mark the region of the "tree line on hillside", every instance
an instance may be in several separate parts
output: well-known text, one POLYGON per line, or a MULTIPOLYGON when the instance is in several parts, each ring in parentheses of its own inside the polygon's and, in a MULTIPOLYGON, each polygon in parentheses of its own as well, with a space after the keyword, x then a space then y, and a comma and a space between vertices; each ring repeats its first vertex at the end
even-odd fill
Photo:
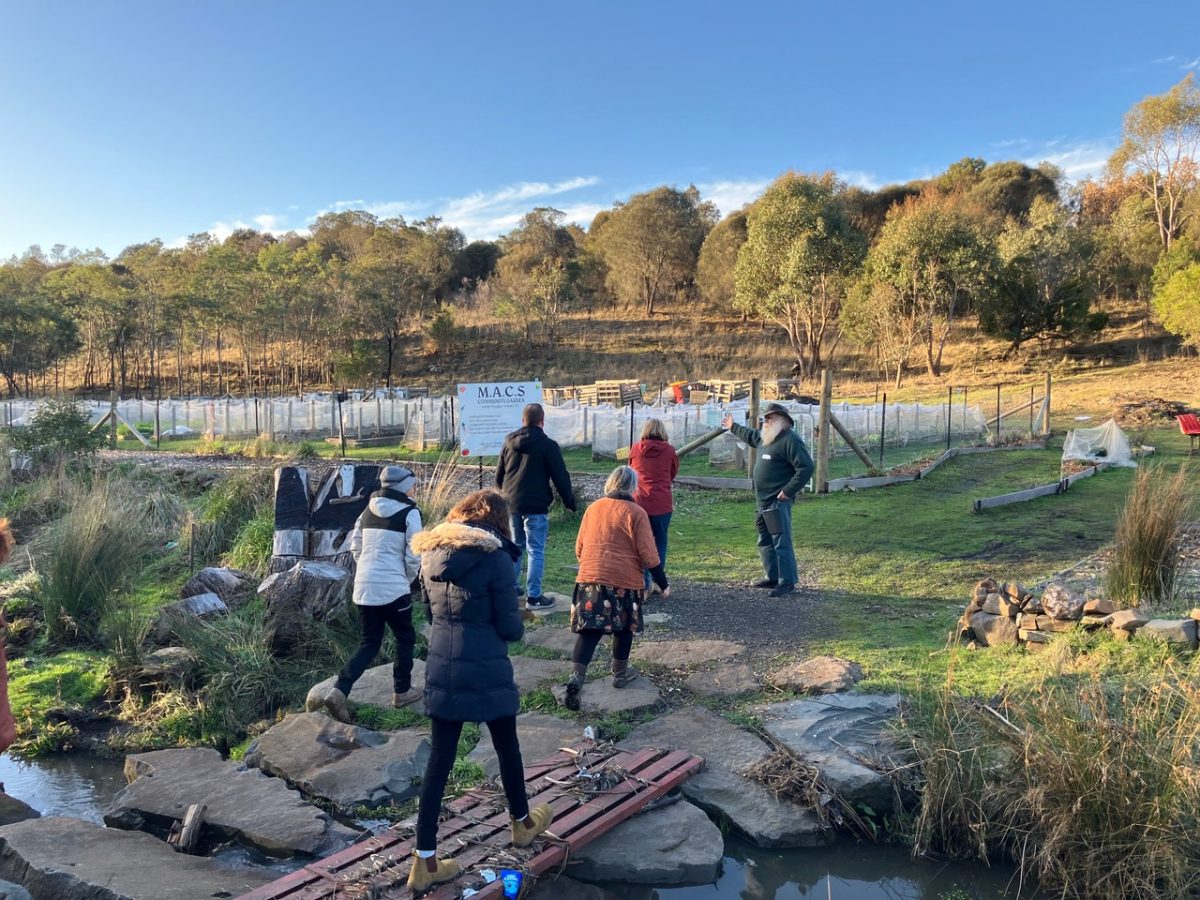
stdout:
POLYGON ((1123 139, 1102 176, 1073 186, 1052 166, 964 158, 934 178, 874 190, 848 186, 832 174, 784 174, 749 205, 724 217, 693 188, 658 187, 598 213, 585 231, 551 208, 535 208, 498 241, 473 241, 435 218, 412 222, 350 211, 321 215, 306 234, 271 235, 240 229, 221 241, 202 233, 173 249, 156 240, 128 247, 115 258, 56 246, 47 255, 38 246, 0 266, 0 367, 9 396, 64 388, 69 367, 77 386, 163 394, 298 391, 321 384, 376 381, 391 386, 401 355, 420 352, 420 340, 444 348, 457 336, 456 310, 483 297, 530 342, 555 349, 570 311, 626 307, 650 318, 668 303, 761 319, 779 327, 788 339, 797 376, 812 377, 845 340, 870 350, 881 374, 898 382, 914 360, 933 376, 942 375, 944 346, 955 323, 967 315, 1016 351, 1028 340, 1078 341, 1105 326, 1095 301, 1113 297, 1140 298, 1167 329, 1200 349, 1200 92, 1190 75, 1166 93, 1141 100, 1126 115, 1123 139))

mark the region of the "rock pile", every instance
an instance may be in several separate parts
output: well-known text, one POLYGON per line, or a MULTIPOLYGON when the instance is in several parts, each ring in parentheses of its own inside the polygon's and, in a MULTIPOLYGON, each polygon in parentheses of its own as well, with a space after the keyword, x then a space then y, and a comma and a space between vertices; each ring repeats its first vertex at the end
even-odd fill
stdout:
POLYGON ((1101 598, 1088 598, 1059 583, 1051 582, 1040 595, 1014 582, 999 582, 987 577, 977 583, 959 624, 959 637, 985 647, 1020 644, 1031 650, 1041 649, 1048 643, 1052 634, 1073 631, 1079 628, 1089 632, 1107 628, 1117 640, 1128 640, 1136 633, 1193 650, 1197 650, 1200 609, 1194 610, 1188 618, 1153 619, 1136 609, 1117 610, 1111 601, 1101 598))

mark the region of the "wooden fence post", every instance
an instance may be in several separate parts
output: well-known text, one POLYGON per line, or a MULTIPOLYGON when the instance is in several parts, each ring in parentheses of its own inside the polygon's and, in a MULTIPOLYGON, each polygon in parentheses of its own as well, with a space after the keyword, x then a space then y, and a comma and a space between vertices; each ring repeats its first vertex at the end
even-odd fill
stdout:
POLYGON ((1050 372, 1046 372, 1045 379, 1044 398, 1041 413, 1041 432, 1042 436, 1049 436, 1050 432, 1051 387, 1052 383, 1052 377, 1050 372))
POLYGON ((817 429, 817 457, 815 463, 814 489, 815 493, 826 493, 828 489, 830 412, 832 396, 832 372, 825 368, 822 372, 822 380, 817 429))
MULTIPOLYGON (((752 377, 750 385, 750 392, 747 427, 753 429, 758 429, 759 423, 761 392, 761 379, 752 377)), ((747 476, 753 479, 757 459, 759 454, 752 448, 748 448, 747 476)))
POLYGON ((118 419, 117 414, 118 394, 116 390, 112 390, 110 394, 109 434, 109 443, 110 449, 116 449, 118 419))

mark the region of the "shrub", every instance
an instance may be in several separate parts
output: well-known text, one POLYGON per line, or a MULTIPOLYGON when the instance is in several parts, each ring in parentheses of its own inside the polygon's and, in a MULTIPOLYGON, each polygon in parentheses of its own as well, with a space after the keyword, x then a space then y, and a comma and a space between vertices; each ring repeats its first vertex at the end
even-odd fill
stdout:
POLYGON ((1053 673, 991 707, 953 695, 948 688, 918 709, 912 723, 922 770, 921 801, 912 836, 915 853, 935 852, 985 859, 1005 851, 1015 859, 1025 881, 1035 879, 1050 896, 1081 900, 1164 900, 1195 895, 1200 888, 1200 850, 1193 838, 1200 816, 1200 687, 1185 666, 1166 659, 1147 678, 1110 682, 1095 674, 1053 673))
POLYGON ((1178 570, 1180 544, 1191 512, 1192 498, 1189 489, 1190 474, 1185 467, 1169 477, 1159 469, 1143 468, 1138 471, 1117 526, 1113 556, 1106 573, 1106 585, 1109 598, 1116 602, 1132 606, 1164 604, 1173 598, 1178 570))
POLYGON ((266 575, 273 548, 275 515, 272 506, 268 504, 260 508, 253 517, 240 528, 229 551, 224 558, 225 564, 250 573, 261 578, 266 575))
POLYGON ((420 510, 425 527, 442 521, 454 503, 460 491, 459 480, 460 469, 457 457, 453 453, 441 454, 433 466, 418 475, 412 498, 420 510))
POLYGON ((197 566, 214 563, 230 550, 244 526, 254 518, 264 506, 270 507, 273 493, 272 472, 256 469, 235 473, 217 482, 203 498, 198 511, 186 525, 181 543, 192 548, 197 566))
POLYGON ((41 537, 38 558, 45 560, 40 572, 40 598, 49 639, 57 644, 103 645, 102 623, 116 608, 118 593, 141 567, 157 536, 147 528, 141 502, 113 489, 108 481, 102 481, 80 494, 63 519, 46 529, 41 537))
POLYGON ((11 438, 14 448, 19 452, 29 456, 39 464, 53 464, 73 456, 91 454, 104 445, 106 435, 101 431, 92 432, 87 411, 79 404, 72 400, 56 400, 48 401, 39 408, 28 425, 12 430, 11 438))
POLYGON ((435 352, 443 352, 451 348, 459 338, 461 330, 456 324, 454 310, 450 305, 440 304, 429 322, 426 331, 430 343, 435 352))

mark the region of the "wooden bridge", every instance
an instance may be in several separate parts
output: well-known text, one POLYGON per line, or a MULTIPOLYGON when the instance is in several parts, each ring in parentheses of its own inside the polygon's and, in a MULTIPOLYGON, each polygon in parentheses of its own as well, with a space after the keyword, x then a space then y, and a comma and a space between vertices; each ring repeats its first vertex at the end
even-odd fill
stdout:
MULTIPOLYGON (((474 888, 479 900, 493 900, 504 895, 499 880, 486 882, 482 870, 517 869, 530 879, 561 867, 571 854, 664 796, 703 766, 703 759, 683 751, 665 751, 649 748, 629 752, 587 743, 524 767, 529 804, 549 803, 555 815, 549 833, 524 850, 511 847, 509 819, 503 794, 487 787, 470 791, 449 804, 439 829, 439 855, 456 857, 464 874, 424 895, 432 900, 457 900, 465 888, 474 888)), ((414 822, 409 820, 325 859, 307 865, 240 898, 247 900, 369 900, 412 897, 406 885, 415 841, 414 822)))

